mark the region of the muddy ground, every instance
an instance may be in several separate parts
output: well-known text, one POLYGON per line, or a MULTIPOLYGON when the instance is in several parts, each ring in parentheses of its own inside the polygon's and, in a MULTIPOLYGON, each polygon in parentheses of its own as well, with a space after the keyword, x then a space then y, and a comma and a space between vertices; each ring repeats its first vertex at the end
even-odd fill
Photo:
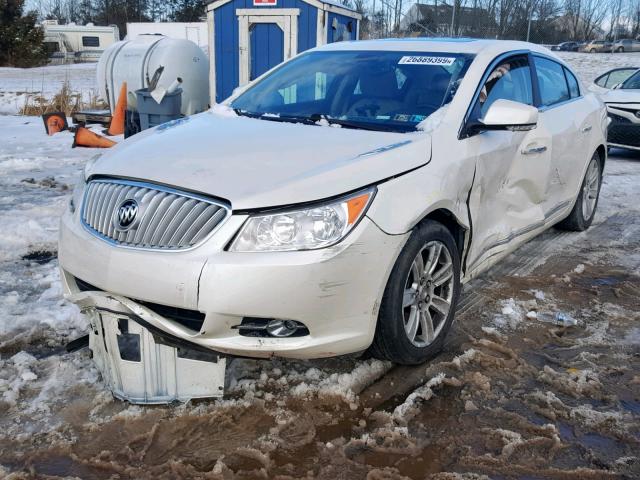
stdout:
MULTIPOLYGON (((62 345, 82 332, 82 319, 73 307, 51 296, 58 295, 55 252, 47 249, 0 261, 0 292, 7 297, 16 292, 15 315, 62 315, 66 328, 54 322, 34 328, 26 324, 0 333, 0 478, 164 479, 168 478, 255 479, 264 478, 291 479, 579 479, 640 478, 640 156, 617 151, 608 163, 599 212, 591 229, 584 233, 548 232, 516 251, 497 267, 465 286, 457 318, 443 353, 426 366, 400 367, 370 359, 351 357, 318 361, 264 361, 234 360, 228 366, 226 399, 168 406, 138 407, 115 400, 106 390, 86 351, 64 354, 62 345), (541 321, 543 315, 564 312, 577 320, 577 326, 564 327, 541 321), (46 299, 49 311, 37 310, 46 299)), ((63 187, 42 186, 54 203, 69 195, 63 187)))

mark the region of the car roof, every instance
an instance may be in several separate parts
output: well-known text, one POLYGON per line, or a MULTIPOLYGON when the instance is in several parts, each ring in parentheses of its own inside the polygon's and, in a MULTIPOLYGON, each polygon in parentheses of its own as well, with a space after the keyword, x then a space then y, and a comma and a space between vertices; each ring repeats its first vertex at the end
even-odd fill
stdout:
POLYGON ((544 47, 531 43, 520 41, 475 39, 471 38, 430 38, 413 37, 409 38, 400 38, 365 40, 338 42, 318 47, 317 50, 328 51, 353 50, 402 51, 456 53, 463 53, 477 55, 484 52, 497 55, 511 51, 522 50, 528 50, 545 54, 557 58, 551 51, 544 47))

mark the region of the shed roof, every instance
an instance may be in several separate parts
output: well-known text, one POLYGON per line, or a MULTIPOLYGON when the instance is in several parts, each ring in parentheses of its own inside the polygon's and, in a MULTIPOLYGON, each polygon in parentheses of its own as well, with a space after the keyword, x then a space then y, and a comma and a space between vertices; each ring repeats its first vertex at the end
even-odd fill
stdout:
MULTIPOLYGON (((338 0, 300 0, 306 3, 321 9, 331 11, 360 20, 363 16, 354 9, 343 4, 338 0)), ((233 0, 206 0, 207 10, 210 11, 215 9, 228 3, 233 0)), ((256 8, 267 8, 264 6, 259 6, 256 8)))

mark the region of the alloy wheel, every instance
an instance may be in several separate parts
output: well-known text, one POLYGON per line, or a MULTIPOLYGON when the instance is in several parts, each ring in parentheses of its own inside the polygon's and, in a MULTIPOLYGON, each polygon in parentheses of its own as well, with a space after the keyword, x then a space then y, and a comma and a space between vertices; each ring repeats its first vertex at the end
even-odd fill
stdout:
POLYGON ((595 208, 599 191, 600 177, 599 166, 597 161, 594 157, 590 163, 585 176, 582 193, 582 210, 583 220, 588 221, 591 217, 595 208))
POLYGON ((446 245, 439 241, 435 240, 427 243, 418 253, 413 261, 405 283, 402 306, 405 332, 409 340, 414 346, 422 348, 431 344, 442 331, 451 308, 454 288, 454 271, 452 257, 446 245))

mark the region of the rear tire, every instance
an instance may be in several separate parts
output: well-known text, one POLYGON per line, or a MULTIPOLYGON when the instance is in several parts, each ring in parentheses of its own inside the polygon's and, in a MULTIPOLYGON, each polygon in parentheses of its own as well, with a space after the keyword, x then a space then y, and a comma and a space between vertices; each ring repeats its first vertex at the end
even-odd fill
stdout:
POLYGON ((460 255, 454 239, 449 230, 437 221, 427 220, 416 227, 394 265, 383 296, 374 339, 369 351, 373 357, 405 365, 414 365, 422 363, 431 358, 441 351, 444 339, 452 324, 460 289, 460 255))
POLYGON ((597 151, 591 159, 574 206, 568 217, 557 224, 557 228, 572 231, 585 231, 591 224, 596 212, 602 180, 602 161, 597 151))
POLYGON ((624 52, 624 48, 623 47, 619 47, 617 50, 618 53, 622 53, 624 52))

